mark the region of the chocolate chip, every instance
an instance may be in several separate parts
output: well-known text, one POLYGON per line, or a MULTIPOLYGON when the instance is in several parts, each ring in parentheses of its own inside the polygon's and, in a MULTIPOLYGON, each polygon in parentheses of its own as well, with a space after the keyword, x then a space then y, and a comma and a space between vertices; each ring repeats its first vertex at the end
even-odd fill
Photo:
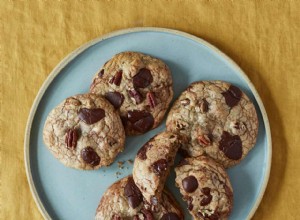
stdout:
POLYGON ((96 166, 99 165, 100 161, 100 158, 93 148, 89 147, 87 147, 81 150, 81 156, 84 162, 92 166, 96 166))
POLYGON ((143 198, 141 193, 137 186, 136 186, 132 177, 130 177, 129 176, 128 181, 124 188, 124 193, 127 198, 129 205, 133 208, 134 208, 138 207, 141 202, 142 202, 143 198))
POLYGON ((205 187, 201 189, 201 190, 204 195, 210 195, 210 193, 211 189, 209 187, 205 187))
POLYGON ((98 77, 101 78, 102 78, 102 77, 104 74, 104 69, 100 69, 102 70, 98 73, 98 77))
POLYGON ((238 87, 231 85, 227 91, 222 93, 223 97, 224 96, 226 104, 230 107, 233 107, 237 105, 240 100, 242 96, 242 92, 241 91, 238 87))
POLYGON ((66 135, 65 142, 66 143, 68 148, 75 149, 77 144, 78 137, 77 130, 73 129, 70 129, 67 133, 66 135))
POLYGON ((152 145, 148 142, 147 143, 143 145, 140 149, 137 154, 137 157, 141 159, 141 160, 145 160, 147 159, 147 155, 146 154, 148 150, 152 145))
POLYGON ((148 101, 150 106, 153 108, 156 106, 156 101, 155 96, 153 92, 148 92, 147 95, 148 101))
POLYGON ((143 213, 143 216, 145 220, 154 220, 152 213, 150 210, 143 209, 141 212, 143 213))
POLYGON ((189 197, 187 201, 188 205, 188 210, 191 211, 193 210, 193 206, 192 201, 193 203, 193 198, 191 197, 189 197))
POLYGON ((155 174, 159 176, 166 171, 168 167, 168 163, 167 160, 163 159, 161 159, 157 161, 152 164, 151 166, 155 174))
POLYGON ((84 121, 87 124, 93 124, 99 121, 103 118, 105 117, 105 112, 104 110, 100 108, 95 109, 81 108, 78 115, 80 120, 84 121))
POLYGON ((209 194, 210 195, 205 195, 202 199, 200 203, 201 206, 205 206, 209 204, 211 202, 212 198, 213 197, 209 194))
POLYGON ((177 214, 173 212, 169 212, 169 213, 164 214, 161 219, 162 220, 180 220, 180 218, 177 214))
POLYGON ((154 123, 154 119, 152 115, 149 112, 136 110, 131 110, 133 111, 128 111, 128 122, 129 120, 132 124, 133 129, 139 132, 143 133, 151 129, 154 123))
POLYGON ((139 88, 144 88, 151 84, 153 80, 152 74, 151 73, 148 69, 144 68, 141 68, 138 73, 133 77, 133 83, 134 87, 139 88))
POLYGON ((138 90, 134 89, 130 89, 129 91, 128 89, 128 94, 135 100, 136 104, 138 104, 142 102, 143 101, 143 97, 138 90))
POLYGON ((219 149, 230 159, 235 160, 239 160, 242 156, 242 142, 239 136, 237 135, 232 136, 232 135, 224 130, 219 143, 219 149))
POLYGON ((118 92, 109 92, 105 94, 105 98, 117 109, 121 106, 124 100, 124 98, 123 94, 122 94, 118 92))
POLYGON ((191 193, 195 191, 198 187, 198 183, 197 179, 193 176, 189 176, 185 178, 182 181, 182 185, 185 191, 189 193, 191 193))
POLYGON ((122 78, 122 70, 120 70, 110 79, 109 83, 111 83, 112 85, 112 83, 116 85, 117 86, 119 86, 121 82, 122 78))

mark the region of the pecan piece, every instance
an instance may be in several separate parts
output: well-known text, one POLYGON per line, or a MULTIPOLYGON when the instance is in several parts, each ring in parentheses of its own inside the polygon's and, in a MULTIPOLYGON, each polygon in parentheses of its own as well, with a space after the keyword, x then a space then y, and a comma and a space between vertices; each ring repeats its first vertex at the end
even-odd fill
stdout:
POLYGON ((129 91, 128 89, 128 94, 135 100, 136 104, 138 104, 142 102, 143 101, 143 97, 138 90, 134 89, 130 89, 129 91))
POLYGON ((117 86, 119 86, 121 82, 122 78, 122 70, 120 70, 110 79, 109 83, 111 83, 112 85, 112 83, 116 85, 117 86))
POLYGON ((206 146, 210 145, 211 141, 209 137, 209 135, 201 135, 199 136, 198 137, 198 143, 201 145, 206 146))
POLYGON ((74 129, 70 129, 67 133, 66 135, 65 142, 68 148, 75 149, 77 144, 78 136, 77 131, 74 129))
POLYGON ((147 95, 148 100, 151 107, 154 108, 156 105, 157 104, 156 101, 155 97, 153 92, 148 92, 147 95))

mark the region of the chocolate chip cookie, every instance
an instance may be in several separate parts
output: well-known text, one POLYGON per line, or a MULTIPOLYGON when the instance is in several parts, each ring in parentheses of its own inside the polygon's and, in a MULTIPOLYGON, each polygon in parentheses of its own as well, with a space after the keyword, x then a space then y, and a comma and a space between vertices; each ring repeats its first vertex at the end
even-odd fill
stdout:
POLYGON ((102 198, 96 211, 95 220, 127 220, 131 219, 136 220, 182 220, 183 218, 182 212, 180 208, 174 199, 168 191, 164 190, 162 196, 162 200, 160 204, 155 205, 148 204, 144 199, 140 191, 134 182, 132 176, 128 176, 111 185, 104 194, 102 198))
POLYGON ((116 55, 105 64, 95 76, 90 87, 90 92, 104 96, 107 100, 111 102, 118 111, 124 124, 126 135, 133 135, 142 134, 158 126, 162 120, 173 96, 172 79, 170 71, 166 64, 160 60, 147 55, 135 52, 123 52, 116 55))
POLYGON ((204 154, 206 154, 222 164, 226 167, 232 166, 240 162, 255 145, 258 131, 258 120, 255 108, 253 104, 245 94, 237 87, 226 82, 220 81, 200 81, 191 84, 181 95, 174 104, 169 113, 166 124, 169 131, 178 132, 185 135, 189 138, 189 144, 183 146, 182 150, 188 155, 194 157, 204 154))
POLYGON ((205 220, 209 219, 212 220, 227 219, 232 210, 233 200, 233 192, 231 184, 223 166, 207 156, 201 156, 196 158, 186 158, 175 168, 176 176, 176 186, 179 188, 184 200, 187 202, 189 211, 194 219, 205 220))
POLYGON ((141 191, 144 197, 148 202, 152 204, 156 204, 160 201, 162 192, 171 166, 173 166, 174 161, 176 153, 178 149, 184 142, 183 138, 178 134, 173 134, 175 133, 165 131, 151 138, 148 142, 144 144, 138 152, 134 162, 133 171, 133 177, 135 182, 137 186, 141 191))
POLYGON ((48 148, 58 160, 66 166, 78 169, 96 169, 102 166, 107 166, 113 162, 117 154, 123 150, 125 139, 125 134, 120 117, 112 105, 106 99, 94 94, 84 94, 70 97, 65 100, 50 112, 46 120, 43 133, 44 142, 48 148))

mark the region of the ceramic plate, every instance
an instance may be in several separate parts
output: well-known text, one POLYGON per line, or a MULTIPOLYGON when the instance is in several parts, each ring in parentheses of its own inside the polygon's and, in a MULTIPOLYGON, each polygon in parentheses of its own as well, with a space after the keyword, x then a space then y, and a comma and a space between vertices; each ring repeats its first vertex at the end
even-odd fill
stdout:
MULTIPOLYGON (((90 84, 94 75, 105 62, 117 53, 124 51, 135 51, 145 53, 159 58, 166 62, 172 71, 174 84, 174 98, 178 97, 181 92, 192 82, 200 80, 225 80, 239 86, 250 98, 255 104, 259 120, 259 133, 256 146, 240 164, 228 170, 234 191, 234 207, 230 219, 235 220, 250 219, 259 205, 266 187, 270 171, 271 157, 271 139, 268 119, 262 102, 255 88, 243 71, 229 58, 213 46, 203 40, 191 35, 174 30, 154 28, 137 28, 118 31, 104 36, 87 43, 70 54, 52 71, 40 90, 33 105, 28 121, 25 138, 25 162, 28 179, 33 196, 43 216, 47 219, 70 219, 74 220, 93 219, 98 204, 105 190, 114 182, 132 173, 132 166, 126 161, 134 158, 139 148, 150 138, 160 131, 165 130, 165 123, 161 124, 158 128, 140 136, 127 138, 124 152, 116 158, 116 162, 109 167, 94 171, 81 171, 65 167, 57 160, 53 156, 44 145, 42 135, 43 128, 46 117, 51 110, 66 98, 75 94, 88 92, 90 84), (125 161, 123 169, 119 169, 117 161, 125 161)), ((174 185, 174 172, 172 172, 167 181, 167 185, 180 203, 183 209, 186 210, 186 205, 181 199, 178 191, 174 185)), ((191 219, 190 215, 185 210, 185 219, 191 219)))

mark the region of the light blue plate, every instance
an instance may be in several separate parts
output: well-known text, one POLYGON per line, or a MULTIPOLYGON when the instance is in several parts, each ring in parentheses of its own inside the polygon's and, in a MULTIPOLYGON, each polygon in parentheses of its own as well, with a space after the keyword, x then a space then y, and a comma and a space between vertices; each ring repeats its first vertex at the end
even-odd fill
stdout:
MULTIPOLYGON (((62 61, 53 71, 43 85, 35 101, 29 117, 25 139, 25 162, 29 183, 34 197, 41 212, 45 218, 78 220, 93 219, 98 204, 105 190, 114 182, 132 172, 132 166, 125 162, 123 171, 119 169, 117 162, 109 167, 94 171, 80 171, 65 167, 57 160, 51 154, 44 145, 42 137, 44 123, 49 111, 66 98, 75 94, 88 92, 90 84, 94 75, 104 63, 115 54, 124 51, 137 51, 157 57, 165 61, 172 71, 174 83, 175 99, 192 82, 200 80, 225 80, 239 86, 250 98, 255 104, 259 119, 259 133, 256 146, 239 165, 228 170, 234 191, 234 209, 229 219, 234 220, 249 219, 254 213, 260 201, 265 190, 269 175, 271 158, 271 141, 269 123, 262 103, 255 89, 242 70, 225 55, 203 40, 182 32, 172 30, 153 28, 136 28, 115 32, 95 40, 77 49, 62 61), (116 178, 116 172, 121 172, 120 178, 116 178)), ((164 123, 156 129, 141 136, 127 138, 125 150, 117 157, 116 161, 126 161, 134 158, 139 148, 151 137, 165 128, 164 123)), ((191 219, 186 209, 186 204, 182 201, 178 191, 174 186, 174 171, 168 179, 167 184, 185 211, 185 219, 191 219)))

